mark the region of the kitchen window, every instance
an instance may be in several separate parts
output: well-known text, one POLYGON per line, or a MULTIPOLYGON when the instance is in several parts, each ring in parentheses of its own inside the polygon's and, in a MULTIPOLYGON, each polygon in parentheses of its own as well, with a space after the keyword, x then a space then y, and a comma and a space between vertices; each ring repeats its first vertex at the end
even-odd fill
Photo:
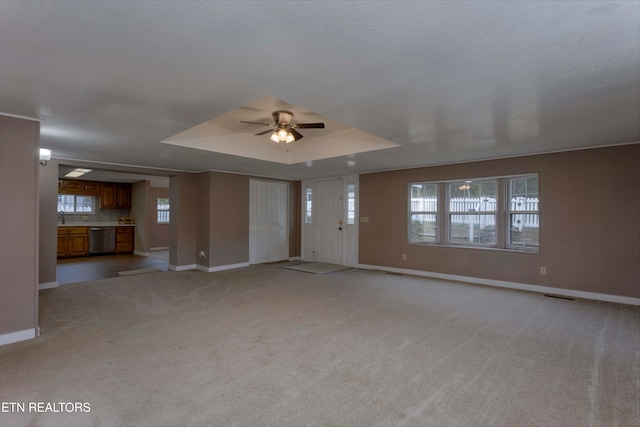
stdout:
POLYGON ((95 196, 70 195, 58 194, 58 212, 71 213, 95 213, 95 196))

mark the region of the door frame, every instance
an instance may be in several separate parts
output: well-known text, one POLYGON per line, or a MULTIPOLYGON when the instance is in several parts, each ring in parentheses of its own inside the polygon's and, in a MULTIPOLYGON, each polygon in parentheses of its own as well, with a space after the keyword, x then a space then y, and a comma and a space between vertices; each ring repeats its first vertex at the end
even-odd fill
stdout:
POLYGON ((313 238, 314 227, 313 219, 310 227, 305 223, 306 207, 306 189, 312 188, 312 202, 316 183, 342 179, 343 214, 342 253, 342 265, 346 265, 357 268, 359 259, 358 255, 359 235, 359 175, 349 175, 336 177, 317 179, 303 180, 301 184, 301 206, 300 213, 301 235, 301 241, 300 260, 307 262, 314 262, 315 260, 311 257, 307 257, 307 245, 313 238), (354 224, 347 224, 348 206, 347 189, 349 185, 354 185, 355 192, 354 209, 354 224), (347 238, 353 239, 354 253, 348 260, 347 253, 347 238), (353 227, 352 229, 346 227, 353 227))
MULTIPOLYGON (((290 183, 287 181, 274 180, 255 178, 250 178, 249 185, 251 187, 252 181, 259 182, 276 184, 285 186, 286 204, 284 211, 286 216, 285 222, 286 228, 286 255, 285 259, 289 259, 290 255, 290 183)), ((251 217, 251 211, 249 215, 249 263, 252 264, 252 246, 251 217)), ((251 209, 253 201, 250 195, 249 205, 249 209, 251 209)), ((249 192, 251 196, 251 188, 249 192)), ((264 261, 268 263, 272 261, 264 261)))

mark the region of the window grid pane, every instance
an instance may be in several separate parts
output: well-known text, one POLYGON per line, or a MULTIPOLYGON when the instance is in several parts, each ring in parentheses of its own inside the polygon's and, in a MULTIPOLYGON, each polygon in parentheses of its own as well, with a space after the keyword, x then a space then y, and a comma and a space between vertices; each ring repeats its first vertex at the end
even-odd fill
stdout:
POLYGON ((508 215, 508 246, 521 249, 539 249, 539 196, 538 175, 530 175, 528 176, 509 178, 507 187, 509 192, 508 215))
POLYGON ((165 224, 169 223, 170 217, 170 203, 169 198, 157 198, 157 223, 161 224, 165 224))
POLYGON ((306 188, 305 191, 305 221, 304 219, 305 224, 311 224, 312 222, 312 189, 310 188, 306 188))
POLYGON ((437 213, 438 211, 438 183, 416 183, 409 186, 410 199, 409 216, 409 243, 438 243, 438 238, 437 213))
POLYGON ((58 212, 71 213, 94 213, 95 209, 95 196, 66 195, 58 194, 58 212))
POLYGON ((355 184, 347 184, 347 225, 351 225, 355 224, 355 184))
POLYGON ((496 231, 497 205, 497 179, 489 180, 469 180, 452 183, 448 185, 448 204, 449 208, 448 225, 448 242, 452 244, 495 246, 497 244, 496 231))

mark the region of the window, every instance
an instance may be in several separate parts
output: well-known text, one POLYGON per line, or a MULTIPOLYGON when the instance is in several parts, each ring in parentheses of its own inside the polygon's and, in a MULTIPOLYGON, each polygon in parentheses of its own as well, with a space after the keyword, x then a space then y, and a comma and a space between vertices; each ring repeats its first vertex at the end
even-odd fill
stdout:
POLYGON ((346 224, 351 225, 355 224, 355 184, 347 184, 347 219, 346 224))
POLYGON ((70 195, 60 194, 58 196, 58 212, 71 213, 95 213, 95 196, 70 195))
POLYGON ((529 176, 515 177, 507 179, 508 201, 508 237, 507 246, 520 249, 535 249, 539 248, 539 216, 538 175, 531 175, 529 176))
POLYGON ((449 183, 447 196, 449 208, 448 229, 448 243, 453 244, 476 245, 474 244, 496 246, 496 218, 497 180, 471 180, 449 183))
POLYGON ((409 242, 414 243, 434 243, 438 241, 437 223, 438 203, 438 184, 434 183, 417 183, 415 184, 410 184, 410 193, 409 242))
POLYGON ((306 188, 305 191, 305 216, 304 223, 307 224, 311 224, 312 222, 312 189, 310 188, 306 188))
POLYGON ((157 224, 168 224, 170 217, 170 203, 169 198, 157 198, 157 224))
POLYGON ((539 178, 537 174, 439 182, 409 183, 409 193, 408 242, 418 244, 432 244, 455 245, 471 247, 487 247, 538 252, 540 247, 539 238, 540 215, 539 210, 539 178))

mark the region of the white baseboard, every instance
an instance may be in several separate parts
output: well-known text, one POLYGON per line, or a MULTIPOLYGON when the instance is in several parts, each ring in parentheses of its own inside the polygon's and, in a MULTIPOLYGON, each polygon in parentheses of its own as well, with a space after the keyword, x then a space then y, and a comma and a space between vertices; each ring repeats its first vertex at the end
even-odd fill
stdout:
POLYGON ((566 289, 504 281, 465 276, 454 275, 424 271, 374 265, 363 264, 359 264, 358 268, 364 269, 377 270, 426 277, 485 285, 513 289, 578 298, 596 300, 625 304, 629 305, 640 306, 640 298, 629 297, 566 289))
POLYGON ((301 257, 299 256, 295 256, 297 257, 291 257, 287 260, 292 261, 300 261, 301 259, 301 257))
POLYGON ((149 256, 149 252, 145 252, 134 250, 134 255, 145 256, 145 257, 149 256))
POLYGON ((49 289, 58 287, 58 281, 53 281, 55 282, 41 283, 39 285, 39 290, 49 289))
POLYGON ((206 272, 213 272, 227 270, 231 269, 242 268, 250 266, 250 262, 246 262, 242 263, 234 264, 220 266, 208 267, 200 265, 195 266, 197 269, 206 272))
POLYGON ((182 271, 187 270, 196 269, 196 264, 192 264, 188 265, 184 265, 178 266, 172 265, 168 265, 168 269, 170 270, 177 271, 182 271))
POLYGON ((2 334, 0 336, 0 345, 4 345, 26 340, 33 339, 36 337, 36 329, 34 328, 10 333, 2 334))

